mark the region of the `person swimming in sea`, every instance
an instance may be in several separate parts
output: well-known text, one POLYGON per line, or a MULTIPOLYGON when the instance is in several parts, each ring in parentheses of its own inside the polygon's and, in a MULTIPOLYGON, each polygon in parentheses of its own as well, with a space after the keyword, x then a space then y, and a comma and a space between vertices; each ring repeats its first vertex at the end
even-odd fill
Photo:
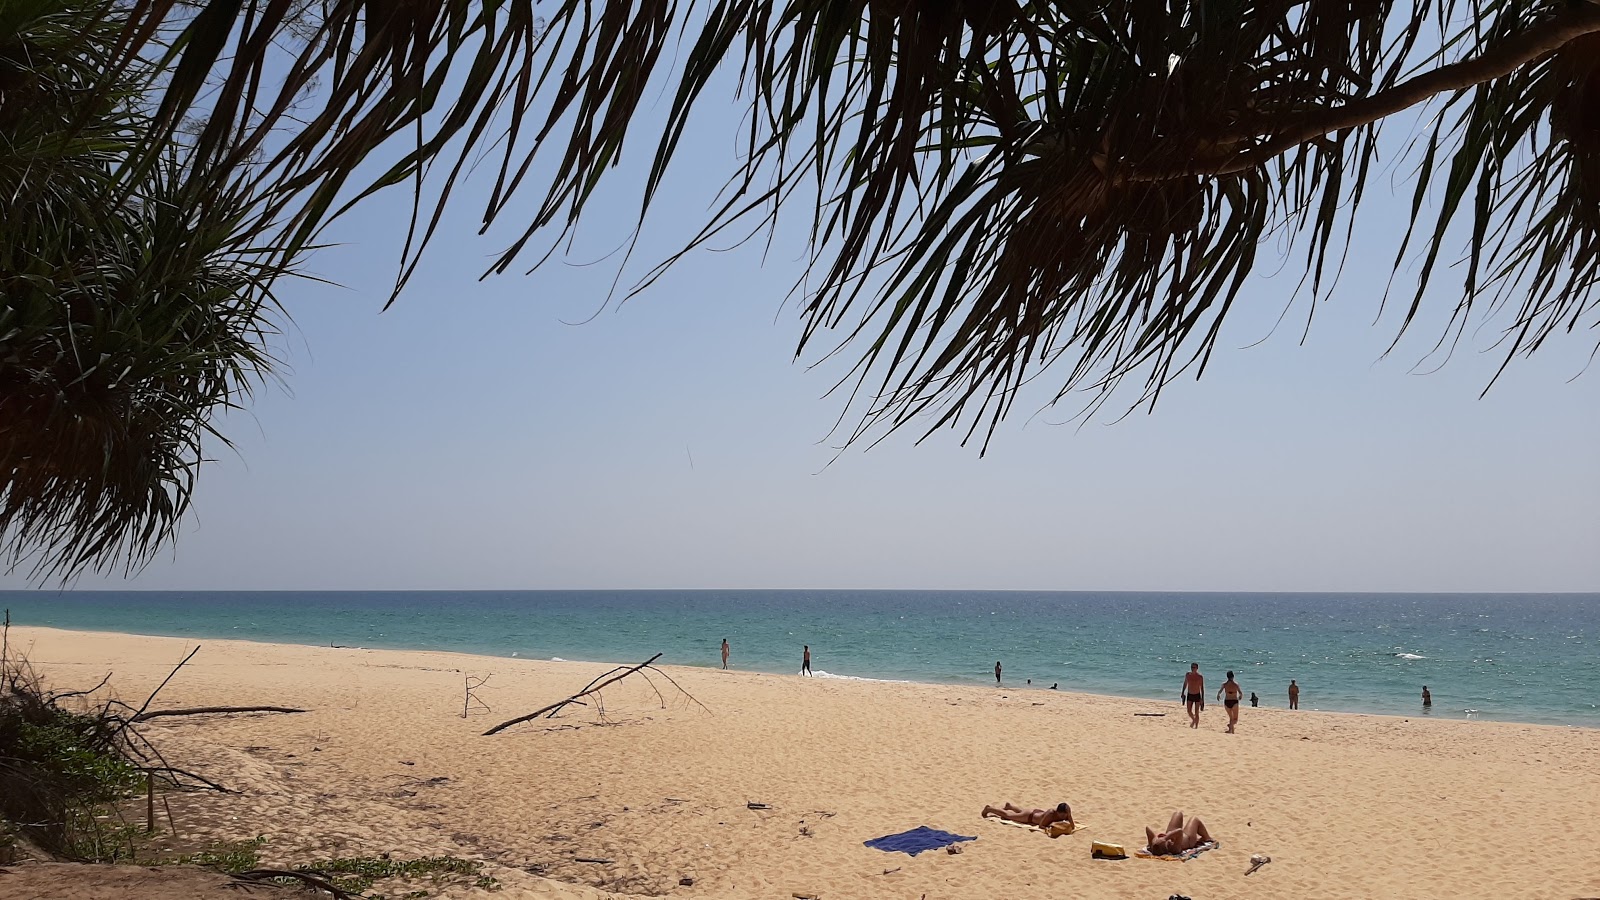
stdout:
POLYGON ((1036 809, 1026 810, 1008 802, 1001 807, 985 806, 982 812, 982 817, 994 817, 1021 824, 1034 826, 1042 829, 1061 821, 1075 825, 1069 803, 1062 802, 1052 809, 1036 809))

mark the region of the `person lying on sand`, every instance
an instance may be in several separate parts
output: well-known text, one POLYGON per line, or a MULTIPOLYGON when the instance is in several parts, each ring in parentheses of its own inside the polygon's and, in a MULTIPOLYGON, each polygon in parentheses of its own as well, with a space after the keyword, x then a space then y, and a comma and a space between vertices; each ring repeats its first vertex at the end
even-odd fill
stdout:
POLYGON ((1046 828, 1055 823, 1064 821, 1075 825, 1069 804, 1062 802, 1052 809, 1036 809, 1025 810, 1008 802, 1000 808, 985 806, 982 812, 983 817, 995 817, 1021 824, 1034 826, 1040 828, 1046 828))
POLYGON ((1148 847, 1151 853, 1159 855, 1175 855, 1183 853, 1199 845, 1213 840, 1203 822, 1196 817, 1190 817, 1186 822, 1182 811, 1178 811, 1173 814, 1165 831, 1158 832, 1146 827, 1148 847))

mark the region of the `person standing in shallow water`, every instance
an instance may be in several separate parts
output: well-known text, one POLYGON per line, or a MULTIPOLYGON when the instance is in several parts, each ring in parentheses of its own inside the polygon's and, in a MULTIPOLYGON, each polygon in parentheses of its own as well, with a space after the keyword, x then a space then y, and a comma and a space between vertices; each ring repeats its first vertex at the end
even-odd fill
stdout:
POLYGON ((811 656, 808 645, 803 645, 803 657, 801 674, 808 676, 812 675, 811 666, 811 656))
POLYGON ((1251 707, 1259 707, 1259 699, 1256 693, 1252 692, 1250 696, 1251 707))
POLYGON ((1288 689, 1289 707, 1292 710, 1297 710, 1299 698, 1300 690, 1295 680, 1291 678, 1291 683, 1288 689))
POLYGON ((1185 674, 1182 691, 1182 696, 1191 721, 1191 728, 1199 728, 1200 714, 1204 707, 1204 680, 1197 663, 1192 663, 1190 671, 1185 674))
POLYGON ((1425 684, 1422 688, 1422 706, 1425 708, 1432 708, 1431 695, 1427 686, 1425 684))
POLYGON ((728 662, 730 654, 730 647, 726 638, 722 641, 721 648, 722 667, 724 670, 728 668, 728 662))
POLYGON ((1002 670, 1001 662, 997 660, 994 669, 994 674, 997 686, 1001 686, 1002 670))

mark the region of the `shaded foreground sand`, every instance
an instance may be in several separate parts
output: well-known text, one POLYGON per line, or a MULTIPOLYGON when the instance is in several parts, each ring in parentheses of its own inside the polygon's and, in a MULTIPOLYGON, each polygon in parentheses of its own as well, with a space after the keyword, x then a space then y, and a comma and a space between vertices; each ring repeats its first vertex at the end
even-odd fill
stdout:
MULTIPOLYGON (((1179 704, 1044 691, 824 680, 680 667, 666 670, 712 712, 678 701, 663 709, 648 684, 631 679, 605 692, 606 725, 589 709, 483 738, 485 728, 571 694, 607 665, 201 640, 202 650, 162 694, 158 707, 278 703, 308 707, 310 714, 155 720, 146 731, 175 762, 244 792, 238 795, 175 795, 171 799, 181 845, 264 836, 263 862, 292 864, 326 856, 450 854, 484 860, 503 888, 493 895, 463 884, 446 889, 446 897, 583 898, 642 895, 681 898, 852 898, 1169 897, 1600 897, 1600 846, 1593 827, 1600 798, 1600 730, 1245 708, 1238 735, 1225 735, 1221 705, 1209 706, 1200 732, 1189 730, 1179 704), (1090 860, 1090 840, 1141 844, 1144 824, 1160 824, 1176 805, 1204 817, 1222 847, 1190 862, 1090 860), (978 818, 985 803, 1047 804, 1064 799, 1087 828, 1060 839, 978 818), (923 824, 980 837, 960 853, 888 854, 862 847, 863 840, 923 824), (477 693, 494 711, 461 718, 464 674, 493 676, 477 693), (1245 878, 1252 853, 1268 854, 1274 862, 1245 878)), ((58 686, 90 686, 109 669, 122 697, 140 700, 197 641, 15 627, 10 638, 58 686)), ((42 880, 23 865, 0 877, 0 897, 77 897, 62 877, 42 880)), ((142 887, 129 898, 212 896, 142 887)))

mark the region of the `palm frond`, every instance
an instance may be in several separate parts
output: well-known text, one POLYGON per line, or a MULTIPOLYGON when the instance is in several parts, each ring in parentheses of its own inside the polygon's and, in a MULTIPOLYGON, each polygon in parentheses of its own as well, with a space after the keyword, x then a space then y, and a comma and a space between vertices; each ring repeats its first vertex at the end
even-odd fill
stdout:
POLYGON ((1377 157, 1383 119, 1436 97, 1449 105, 1423 161, 1417 197, 1440 188, 1438 222, 1413 236, 1425 260, 1402 331, 1410 326, 1459 216, 1470 220, 1458 322, 1481 305, 1507 308, 1507 351, 1533 352, 1554 332, 1595 325, 1592 82, 1583 47, 1600 29, 1600 4, 1546 0, 1223 0, 1201 4, 1168 0, 558 0, 540 17, 532 0, 327 0, 289 59, 273 57, 273 37, 307 12, 283 0, 207 0, 187 19, 167 0, 132 0, 129 57, 162 35, 179 59, 157 121, 174 130, 209 82, 216 88, 201 157, 223 159, 229 134, 260 134, 284 124, 275 112, 317 81, 316 114, 263 157, 262 184, 290 227, 290 257, 341 209, 341 198, 420 180, 426 166, 446 153, 454 157, 432 214, 420 215, 395 290, 401 290, 469 159, 503 141, 483 227, 506 215, 518 192, 534 191, 539 203, 491 271, 500 273, 527 254, 540 261, 578 221, 630 141, 652 146, 639 216, 648 214, 694 111, 706 104, 717 71, 737 72, 750 129, 723 202, 689 248, 742 223, 770 224, 793 197, 815 194, 801 352, 826 332, 857 349, 856 388, 872 400, 857 436, 918 421, 988 440, 1027 379, 1059 364, 1062 397, 1081 387, 1105 393, 1134 375, 1151 401, 1179 372, 1202 372, 1265 235, 1284 230, 1300 239, 1312 303, 1330 291, 1377 157), (654 80, 668 85, 673 101, 660 133, 640 134, 641 100, 654 80), (407 140, 404 158, 368 182, 354 180, 374 147, 407 140), (553 158, 553 174, 533 185, 528 177, 540 155, 553 158), (275 94, 255 88, 275 66, 288 73, 275 94), (666 47, 690 47, 682 67, 668 70, 666 47))
POLYGON ((263 230, 256 196, 172 142, 133 178, 127 165, 151 125, 142 105, 160 71, 147 63, 124 65, 115 81, 105 81, 122 29, 114 3, 38 1, 8 4, 0 25, 0 536, 11 565, 31 563, 34 577, 69 577, 86 569, 137 568, 171 539, 192 497, 204 442, 221 439, 211 425, 217 414, 240 403, 271 367, 264 345, 271 330, 271 284, 283 271, 270 254, 251 250, 263 230))

